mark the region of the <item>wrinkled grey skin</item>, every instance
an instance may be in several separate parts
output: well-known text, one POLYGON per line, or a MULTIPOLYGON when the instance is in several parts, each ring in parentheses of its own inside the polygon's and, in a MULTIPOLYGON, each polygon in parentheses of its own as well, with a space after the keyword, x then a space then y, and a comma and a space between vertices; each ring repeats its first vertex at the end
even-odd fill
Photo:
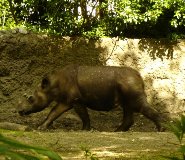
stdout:
POLYGON ((88 130, 90 129, 90 122, 88 113, 86 107, 96 110, 101 111, 109 111, 119 104, 123 109, 123 121, 120 127, 115 131, 127 131, 133 125, 134 121, 134 112, 139 112, 155 123, 158 131, 161 131, 161 126, 158 112, 152 108, 151 108, 146 99, 146 95, 144 91, 144 84, 142 79, 139 73, 135 70, 131 68, 127 67, 84 66, 68 65, 60 70, 44 78, 41 83, 40 87, 38 87, 32 96, 28 100, 29 107, 25 109, 20 110, 19 113, 21 115, 26 115, 37 112, 41 111, 45 108, 49 106, 52 101, 58 102, 57 104, 50 112, 47 118, 39 128, 43 130, 47 129, 52 123, 55 120, 63 113, 67 111, 73 107, 81 119, 83 123, 83 129, 88 130))

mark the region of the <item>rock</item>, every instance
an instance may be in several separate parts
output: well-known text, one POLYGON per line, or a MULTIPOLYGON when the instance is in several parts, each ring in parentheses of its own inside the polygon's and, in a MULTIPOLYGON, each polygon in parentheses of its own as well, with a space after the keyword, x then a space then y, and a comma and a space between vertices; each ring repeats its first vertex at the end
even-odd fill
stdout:
POLYGON ((28 31, 27 30, 23 28, 19 28, 19 32, 23 34, 28 34, 28 31))
POLYGON ((17 29, 13 29, 11 32, 14 34, 18 33, 17 32, 17 29))
POLYGON ((6 122, 0 122, 0 128, 3 129, 10 130, 23 131, 27 131, 32 130, 27 126, 23 125, 14 123, 6 122))

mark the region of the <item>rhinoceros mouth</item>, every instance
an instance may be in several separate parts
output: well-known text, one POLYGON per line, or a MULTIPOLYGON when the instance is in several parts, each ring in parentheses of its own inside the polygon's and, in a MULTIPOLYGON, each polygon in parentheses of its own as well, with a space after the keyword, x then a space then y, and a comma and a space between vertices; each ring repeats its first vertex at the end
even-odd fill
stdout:
POLYGON ((18 112, 20 116, 23 116, 31 114, 31 111, 23 110, 22 110, 18 112))

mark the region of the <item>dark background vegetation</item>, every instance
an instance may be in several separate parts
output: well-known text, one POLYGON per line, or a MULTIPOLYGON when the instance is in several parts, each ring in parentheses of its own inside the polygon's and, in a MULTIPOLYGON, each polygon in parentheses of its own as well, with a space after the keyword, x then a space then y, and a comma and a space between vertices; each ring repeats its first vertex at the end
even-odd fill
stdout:
POLYGON ((105 36, 109 36, 113 37, 115 36, 135 38, 169 38, 171 39, 184 38, 185 28, 185 0, 110 0, 2 0, 0 3, 0 25, 1 29, 10 28, 18 26, 26 26, 32 30, 45 32, 53 34, 58 34, 64 36, 84 36, 90 38, 97 38, 105 36))

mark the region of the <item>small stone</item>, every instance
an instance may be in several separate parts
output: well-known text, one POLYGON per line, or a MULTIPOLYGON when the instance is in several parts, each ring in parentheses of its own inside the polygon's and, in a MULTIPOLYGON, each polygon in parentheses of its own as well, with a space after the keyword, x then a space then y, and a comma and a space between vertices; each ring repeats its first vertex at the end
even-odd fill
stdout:
POLYGON ((19 32, 23 34, 28 34, 28 31, 27 30, 23 28, 19 28, 19 32))
POLYGON ((17 32, 16 29, 13 29, 11 32, 14 34, 18 33, 17 32))

